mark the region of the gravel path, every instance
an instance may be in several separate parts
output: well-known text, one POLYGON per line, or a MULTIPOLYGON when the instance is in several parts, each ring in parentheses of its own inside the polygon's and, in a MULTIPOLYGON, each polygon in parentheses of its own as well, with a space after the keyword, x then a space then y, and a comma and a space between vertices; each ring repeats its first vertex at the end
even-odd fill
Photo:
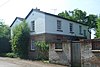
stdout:
POLYGON ((41 61, 33 61, 27 60, 23 60, 16 58, 6 58, 0 57, 0 67, 66 67, 68 66, 64 66, 55 64, 45 63, 41 61))

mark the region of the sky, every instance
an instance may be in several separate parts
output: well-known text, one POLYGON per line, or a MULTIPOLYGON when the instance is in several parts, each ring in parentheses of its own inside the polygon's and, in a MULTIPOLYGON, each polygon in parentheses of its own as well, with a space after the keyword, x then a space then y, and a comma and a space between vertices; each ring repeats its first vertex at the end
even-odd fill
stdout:
POLYGON ((93 14, 98 15, 100 14, 100 7, 99 9, 100 0, 0 0, 0 19, 6 24, 10 26, 12 22, 13 22, 16 17, 20 17, 25 18, 26 16, 32 8, 36 8, 36 7, 42 11, 54 14, 56 14, 56 15, 61 12, 67 10, 67 11, 71 11, 75 9, 79 9, 83 11, 85 11, 89 14, 93 14))

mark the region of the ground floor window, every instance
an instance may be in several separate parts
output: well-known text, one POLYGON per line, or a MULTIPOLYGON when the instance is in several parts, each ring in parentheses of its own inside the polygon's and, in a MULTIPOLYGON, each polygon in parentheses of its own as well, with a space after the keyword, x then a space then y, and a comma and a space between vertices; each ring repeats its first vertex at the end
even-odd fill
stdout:
POLYGON ((62 49, 62 46, 61 39, 57 39, 57 43, 55 43, 55 49, 62 49))
POLYGON ((92 42, 92 50, 100 50, 100 42, 92 42))
POLYGON ((34 40, 31 40, 31 50, 35 50, 35 44, 34 40))
POLYGON ((56 43, 55 45, 55 49, 62 49, 62 43, 56 43))

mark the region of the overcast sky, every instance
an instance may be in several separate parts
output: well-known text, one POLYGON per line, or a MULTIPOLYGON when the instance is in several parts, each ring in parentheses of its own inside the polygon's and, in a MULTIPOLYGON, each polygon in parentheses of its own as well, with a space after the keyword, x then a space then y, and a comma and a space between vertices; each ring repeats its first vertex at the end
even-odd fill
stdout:
POLYGON ((15 18, 16 17, 20 17, 24 18, 29 12, 32 8, 36 8, 36 7, 40 9, 42 11, 50 13, 57 14, 60 12, 64 11, 65 10, 70 11, 68 10, 73 10, 77 8, 87 12, 89 14, 96 14, 96 15, 100 13, 100 9, 99 4, 100 4, 100 0, 0 0, 0 19, 3 19, 5 22, 5 24, 10 25, 11 25, 11 24, 15 18))

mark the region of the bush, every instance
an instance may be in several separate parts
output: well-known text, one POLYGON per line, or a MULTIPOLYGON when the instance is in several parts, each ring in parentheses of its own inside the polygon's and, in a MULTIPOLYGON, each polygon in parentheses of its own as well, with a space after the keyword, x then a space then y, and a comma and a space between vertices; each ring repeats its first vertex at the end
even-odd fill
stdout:
POLYGON ((36 59, 39 60, 48 60, 48 56, 49 52, 48 54, 49 48, 49 44, 43 41, 37 41, 36 43, 35 41, 36 48, 37 46, 38 54, 36 59))
POLYGON ((7 53, 6 56, 12 58, 17 58, 17 55, 13 53, 7 53))
POLYGON ((1 53, 0 56, 3 57, 8 57, 13 58, 17 58, 17 56, 13 53, 1 53))
POLYGON ((28 56, 28 49, 29 41, 30 33, 28 32, 30 32, 27 24, 24 20, 23 22, 20 23, 22 24, 20 24, 13 29, 13 35, 11 40, 12 48, 13 53, 17 55, 19 57, 23 59, 26 59, 28 56))

